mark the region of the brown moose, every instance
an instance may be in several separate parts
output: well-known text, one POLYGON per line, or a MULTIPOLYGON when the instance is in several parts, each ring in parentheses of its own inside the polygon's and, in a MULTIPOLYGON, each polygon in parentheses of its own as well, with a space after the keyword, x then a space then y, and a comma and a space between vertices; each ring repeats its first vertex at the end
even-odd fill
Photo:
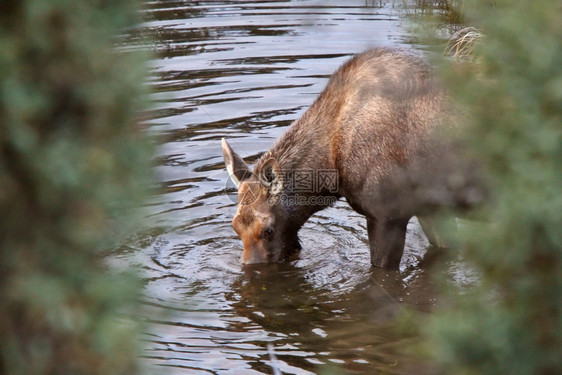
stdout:
POLYGON ((466 170, 456 153, 457 147, 434 136, 435 130, 453 128, 447 100, 432 74, 432 67, 414 52, 398 49, 379 48, 366 51, 352 58, 337 70, 322 93, 302 117, 295 121, 256 164, 253 172, 223 138, 222 147, 227 170, 238 188, 238 209, 233 221, 233 228, 243 241, 242 263, 247 264, 283 261, 301 249, 297 232, 312 214, 325 208, 343 196, 354 210, 366 216, 372 266, 397 269, 403 253, 407 223, 413 215, 417 216, 431 244, 442 245, 428 216, 443 206, 470 206, 478 197, 472 184, 468 182, 466 170))

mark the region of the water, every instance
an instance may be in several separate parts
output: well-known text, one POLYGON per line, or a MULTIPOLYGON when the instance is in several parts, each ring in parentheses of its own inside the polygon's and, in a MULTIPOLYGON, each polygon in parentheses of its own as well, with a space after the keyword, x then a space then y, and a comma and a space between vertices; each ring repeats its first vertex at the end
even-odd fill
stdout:
MULTIPOLYGON (((155 171, 162 188, 148 206, 147 229, 116 253, 113 261, 138 266, 145 280, 144 309, 139 314, 147 323, 142 361, 150 374, 273 374, 275 369, 285 374, 343 373, 347 374, 400 373, 425 373, 431 369, 401 350, 414 338, 391 329, 394 316, 407 315, 406 308, 430 312, 438 298, 430 281, 432 252, 415 219, 410 223, 405 253, 399 273, 370 268, 365 220, 342 202, 314 216, 300 232, 303 245, 300 259, 291 263, 244 269, 239 262, 243 246, 230 225, 236 211, 235 192, 224 169, 220 141, 224 136, 246 161, 255 161, 289 125, 313 102, 334 70, 352 54, 377 46, 423 47, 413 45, 397 8, 389 1, 150 1, 146 3, 147 22, 142 29, 157 39, 150 83, 153 89, 149 131, 159 140, 155 171)), ((449 272, 462 280, 465 276, 453 264, 449 272)))

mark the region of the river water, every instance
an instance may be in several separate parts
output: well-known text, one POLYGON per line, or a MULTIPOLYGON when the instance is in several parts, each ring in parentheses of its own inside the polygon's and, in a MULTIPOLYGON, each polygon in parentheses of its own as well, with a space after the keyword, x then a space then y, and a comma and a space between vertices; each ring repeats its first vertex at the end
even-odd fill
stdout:
MULTIPOLYGON (((409 224, 406 248, 399 273, 370 268, 365 220, 343 202, 312 217, 300 232, 303 248, 299 259, 290 263, 244 269, 239 262, 243 246, 230 225, 236 210, 236 192, 229 180, 223 164, 220 141, 223 136, 249 162, 255 161, 310 104, 321 91, 331 73, 351 55, 375 46, 397 46, 417 49, 398 8, 392 1, 336 0, 267 1, 150 1, 146 3, 146 22, 141 29, 156 41, 150 84, 152 88, 149 130, 159 141, 154 169, 161 187, 148 206, 147 227, 115 254, 113 259, 139 268, 145 281, 143 309, 139 314, 146 323, 142 361, 150 374, 364 374, 425 373, 431 370, 402 349, 415 338, 392 329, 395 316, 409 317, 407 309, 430 312, 438 299, 431 281, 431 251, 415 219, 409 224)), ((448 274, 463 279, 459 264, 449 264, 448 274)))

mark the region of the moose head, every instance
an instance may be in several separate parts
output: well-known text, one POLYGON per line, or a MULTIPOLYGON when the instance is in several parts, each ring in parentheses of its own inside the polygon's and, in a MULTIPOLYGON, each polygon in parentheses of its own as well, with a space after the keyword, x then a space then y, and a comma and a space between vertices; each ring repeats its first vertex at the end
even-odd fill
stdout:
POLYGON ((284 183, 283 174, 276 160, 268 154, 258 162, 253 172, 240 156, 234 152, 224 138, 221 145, 227 170, 232 180, 238 189, 238 208, 232 222, 234 230, 242 240, 244 247, 242 258, 242 264, 249 264, 279 262, 288 258, 300 249, 297 233, 300 226, 293 220, 287 208, 282 203, 281 197, 284 192, 284 183))

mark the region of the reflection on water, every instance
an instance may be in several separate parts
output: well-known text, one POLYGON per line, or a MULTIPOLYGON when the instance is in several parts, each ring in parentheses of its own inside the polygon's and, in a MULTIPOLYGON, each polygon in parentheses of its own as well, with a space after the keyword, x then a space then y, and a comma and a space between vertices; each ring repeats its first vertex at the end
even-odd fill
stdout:
MULTIPOLYGON (((416 221, 410 223, 405 254, 400 272, 370 269, 365 220, 342 202, 314 216, 301 231, 303 246, 300 259, 291 263, 242 269, 239 262, 242 246, 230 224, 236 209, 221 154, 220 139, 225 136, 247 161, 255 161, 294 119, 298 117, 322 89, 331 73, 350 55, 374 46, 406 46, 409 38, 391 1, 179 1, 147 1, 145 10, 147 21, 136 33, 150 34, 156 41, 150 84, 154 90, 148 130, 160 140, 155 169, 162 188, 147 208, 148 231, 139 234, 113 256, 112 261, 135 265, 144 271, 146 308, 141 317, 149 323, 143 337, 146 347, 143 358, 149 373, 196 374, 273 374, 271 348, 277 359, 274 366, 286 374, 309 374, 325 372, 356 374, 422 372, 417 362, 399 350, 412 338, 402 337, 389 328, 390 320, 407 307, 429 312, 437 297, 428 278, 431 273, 431 253, 416 221)), ((130 46, 141 45, 134 33, 129 38, 130 46)))

